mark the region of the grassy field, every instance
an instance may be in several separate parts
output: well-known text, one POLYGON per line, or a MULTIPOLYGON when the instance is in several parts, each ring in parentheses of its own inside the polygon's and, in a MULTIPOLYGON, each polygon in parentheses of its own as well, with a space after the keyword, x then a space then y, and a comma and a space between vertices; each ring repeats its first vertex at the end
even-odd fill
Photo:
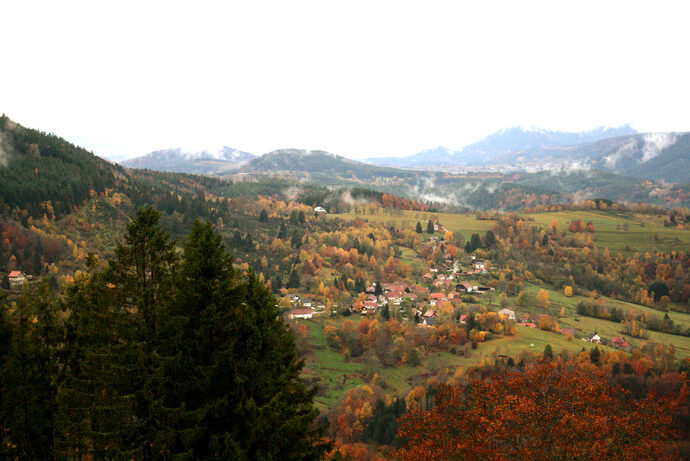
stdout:
POLYGON ((589 211, 580 210, 576 211, 546 212, 526 215, 534 219, 534 223, 545 228, 549 227, 553 221, 558 221, 560 230, 566 230, 570 222, 574 220, 582 220, 586 223, 591 221, 594 225, 595 231, 593 235, 597 247, 606 248, 614 252, 621 252, 625 254, 658 250, 666 252, 676 250, 690 250, 690 231, 666 227, 655 220, 655 216, 612 210, 595 210, 589 211))
POLYGON ((378 214, 360 213, 346 213, 328 216, 337 218, 352 219, 359 217, 374 222, 381 222, 387 224, 393 224, 397 226, 404 227, 415 228, 417 221, 421 223, 426 232, 426 225, 429 219, 438 219, 441 225, 451 231, 456 232, 460 231, 468 240, 472 233, 478 233, 483 234, 495 225, 495 221, 485 220, 479 220, 472 214, 464 214, 432 213, 400 210, 380 210, 378 214))
POLYGON ((349 389, 363 383, 361 376, 364 368, 361 363, 353 361, 346 361, 342 355, 330 349, 327 344, 323 331, 324 326, 320 321, 312 320, 305 321, 309 331, 312 351, 307 357, 305 369, 305 376, 312 378, 319 378, 321 385, 327 392, 318 394, 315 401, 320 410, 333 407, 339 397, 349 389))
MULTIPOLYGON (((588 349, 593 345, 574 339, 570 341, 563 335, 532 328, 519 327, 516 335, 494 339, 482 343, 468 356, 455 355, 445 351, 429 353, 418 367, 400 366, 385 368, 376 368, 375 372, 384 378, 391 394, 401 396, 405 395, 416 385, 423 384, 427 376, 443 370, 471 367, 479 364, 485 359, 503 355, 508 356, 527 350, 537 353, 542 352, 548 343, 556 353, 565 348, 577 352, 584 347, 588 349)), ((322 330, 325 325, 339 325, 346 319, 342 317, 330 318, 322 318, 301 321, 307 325, 313 350, 307 356, 304 374, 307 378, 318 378, 321 391, 315 400, 318 408, 322 411, 334 407, 350 388, 366 383, 367 366, 361 358, 347 359, 340 353, 329 348, 322 330)), ((349 317, 353 322, 358 322, 361 317, 349 317)))
MULTIPOLYGON (((636 346, 640 346, 645 340, 630 337, 621 333, 621 324, 612 321, 577 315, 576 308, 578 303, 587 299, 581 296, 565 297, 563 292, 544 287, 549 294, 550 304, 547 309, 538 306, 533 301, 537 293, 542 287, 531 285, 524 288, 530 299, 529 306, 516 306, 516 297, 508 299, 513 304, 510 308, 518 312, 528 312, 532 314, 546 313, 556 318, 561 328, 568 327, 576 329, 583 335, 591 335, 596 331, 601 337, 609 339, 615 336, 622 336, 636 346), (565 316, 559 316, 560 311, 563 306, 565 310, 565 316)), ((690 337, 681 336, 649 331, 649 341, 675 345, 677 358, 685 358, 690 357, 690 337)), ((663 317, 664 312, 643 306, 609 298, 603 297, 607 307, 611 308, 615 307, 625 311, 635 311, 663 317)), ((686 327, 690 327, 690 314, 674 312, 669 312, 669 317, 676 323, 686 327)))
MULTIPOLYGON (((593 223, 595 228, 593 238, 597 247, 627 254, 657 250, 666 252, 676 250, 690 251, 690 231, 664 227, 654 216, 614 210, 578 210, 574 211, 547 212, 527 214, 523 216, 533 218, 535 225, 546 228, 554 221, 558 221, 560 230, 565 230, 571 221, 576 220, 593 223)), ((460 231, 467 238, 474 233, 483 234, 495 225, 495 221, 487 220, 479 220, 472 214, 431 213, 399 210, 380 210, 377 214, 351 212, 329 216, 350 219, 358 217, 372 221, 404 227, 414 228, 417 222, 421 223, 426 231, 426 223, 430 218, 438 219, 441 225, 454 232, 460 231)))

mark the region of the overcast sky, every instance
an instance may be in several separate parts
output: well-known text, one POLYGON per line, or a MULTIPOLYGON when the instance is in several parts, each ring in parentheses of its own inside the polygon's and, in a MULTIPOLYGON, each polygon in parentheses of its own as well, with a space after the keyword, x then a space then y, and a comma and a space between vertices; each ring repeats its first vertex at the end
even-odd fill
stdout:
POLYGON ((157 149, 181 146, 186 149, 215 148, 223 144, 258 154, 281 148, 322 149, 352 158, 411 154, 438 145, 458 148, 502 128, 518 125, 565 130, 581 130, 629 123, 640 131, 690 131, 689 7, 682 2, 581 1, 509 2, 356 1, 334 2, 321 0, 312 2, 279 1, 273 2, 123 2, 3 2, 0 18, 0 110, 21 124, 58 134, 107 158, 135 157, 157 149))

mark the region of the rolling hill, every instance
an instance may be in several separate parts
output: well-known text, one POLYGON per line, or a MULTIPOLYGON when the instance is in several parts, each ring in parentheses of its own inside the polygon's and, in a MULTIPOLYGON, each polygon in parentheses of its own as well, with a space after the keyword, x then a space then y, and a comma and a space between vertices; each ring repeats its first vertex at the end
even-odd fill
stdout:
POLYGON ((30 216, 40 216, 45 212, 58 216, 68 213, 76 206, 94 194, 102 193, 116 184, 118 176, 123 174, 122 168, 99 157, 54 135, 21 126, 4 115, 0 119, 0 208, 25 210, 30 216))
POLYGON ((184 152, 181 148, 158 150, 137 158, 130 159, 120 162, 126 167, 159 171, 200 174, 221 174, 230 170, 234 170, 257 157, 252 154, 225 146, 217 152, 213 153, 207 151, 191 152, 184 152))
POLYGON ((372 181, 382 178, 409 178, 416 177, 420 173, 387 167, 379 167, 352 160, 320 150, 280 149, 266 154, 251 161, 242 168, 241 172, 248 173, 259 173, 270 174, 290 172, 295 172, 349 179, 368 180, 372 181))

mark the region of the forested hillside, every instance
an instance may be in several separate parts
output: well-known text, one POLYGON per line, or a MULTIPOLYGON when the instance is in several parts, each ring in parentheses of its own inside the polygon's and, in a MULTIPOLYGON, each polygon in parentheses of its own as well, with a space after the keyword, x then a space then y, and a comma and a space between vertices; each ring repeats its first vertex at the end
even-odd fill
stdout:
POLYGON ((27 212, 30 216, 39 217, 44 213, 54 213, 59 216, 69 213, 76 206, 94 194, 103 193, 105 189, 115 185, 117 176, 122 174, 122 168, 112 164, 54 135, 48 134, 32 129, 22 127, 3 115, 0 119, 0 168, 2 172, 0 176, 0 206, 6 210, 18 208, 27 212))

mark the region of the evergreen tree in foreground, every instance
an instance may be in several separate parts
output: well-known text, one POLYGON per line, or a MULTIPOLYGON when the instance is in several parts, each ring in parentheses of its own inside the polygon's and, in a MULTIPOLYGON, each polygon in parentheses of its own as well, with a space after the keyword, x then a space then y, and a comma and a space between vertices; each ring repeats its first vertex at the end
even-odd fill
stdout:
POLYGON ((312 404, 316 390, 307 388, 299 378, 303 362, 297 361, 294 339, 267 287, 252 274, 237 273, 221 239, 210 224, 194 223, 180 259, 168 236, 161 230, 157 211, 140 210, 128 227, 125 239, 106 269, 78 282, 68 293, 65 304, 72 310, 65 324, 64 366, 59 380, 63 383, 58 400, 58 454, 68 458, 75 456, 97 459, 274 459, 319 459, 330 446, 321 440, 322 431, 311 427, 318 413, 312 404))
POLYGON ((282 320, 274 299, 263 283, 252 274, 240 274, 234 270, 221 238, 210 225, 196 222, 185 246, 178 285, 181 289, 172 305, 176 324, 180 324, 179 348, 186 352, 178 354, 170 369, 170 379, 180 375, 186 377, 168 397, 170 403, 179 402, 179 427, 176 433, 175 452, 186 453, 191 459, 318 459, 328 446, 320 441, 321 431, 312 429, 312 424, 318 414, 312 403, 316 390, 305 387, 299 376, 303 363, 297 360, 292 333, 282 320))

